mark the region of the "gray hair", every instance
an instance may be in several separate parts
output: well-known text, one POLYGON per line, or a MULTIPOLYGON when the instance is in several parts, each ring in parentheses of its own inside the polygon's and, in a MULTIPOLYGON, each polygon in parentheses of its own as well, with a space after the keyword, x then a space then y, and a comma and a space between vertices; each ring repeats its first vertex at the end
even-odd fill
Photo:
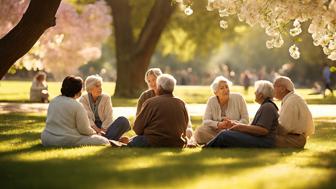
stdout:
POLYGON ((168 74, 163 74, 158 77, 156 83, 157 81, 157 86, 164 90, 164 91, 169 92, 173 92, 174 88, 176 84, 176 80, 172 75, 168 74))
POLYGON ((91 75, 87 77, 85 81, 85 90, 88 92, 90 92, 93 87, 98 83, 102 84, 103 80, 102 77, 101 77, 98 75, 91 75))
POLYGON ((232 86, 232 82, 223 76, 220 76, 216 77, 210 86, 211 89, 214 94, 218 89, 218 86, 220 82, 226 82, 229 87, 232 86))
POLYGON ((162 72, 160 68, 151 68, 149 69, 148 69, 145 75, 145 80, 147 83, 147 79, 149 75, 154 75, 157 79, 158 76, 162 75, 162 72))
POLYGON ((280 76, 276 78, 274 82, 275 84, 276 82, 280 85, 284 87, 289 91, 294 91, 295 89, 294 85, 290 78, 285 76, 280 76))
POLYGON ((273 84, 269 81, 263 80, 260 80, 256 81, 254 85, 256 90, 256 93, 262 94, 264 99, 269 98, 273 98, 274 94, 274 89, 273 84))

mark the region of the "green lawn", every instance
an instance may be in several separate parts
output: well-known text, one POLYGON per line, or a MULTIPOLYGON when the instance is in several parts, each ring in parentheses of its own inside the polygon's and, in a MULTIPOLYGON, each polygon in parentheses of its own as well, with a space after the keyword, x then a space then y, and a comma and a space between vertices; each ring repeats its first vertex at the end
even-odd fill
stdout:
MULTIPOLYGON (((0 81, 0 102, 28 102, 29 98, 29 91, 31 82, 25 81, 0 81)), ((212 93, 209 86, 177 86, 174 94, 184 100, 188 103, 206 103, 208 97, 212 95, 212 93)), ((302 95, 306 99, 309 104, 336 104, 336 97, 327 96, 329 97, 323 99, 322 95, 307 95, 312 91, 309 89, 297 89, 298 93, 302 95)), ((137 102, 137 99, 114 98, 113 96, 112 101, 114 106, 135 106, 137 102)), ((248 103, 254 103, 254 90, 252 86, 247 94, 244 94, 243 87, 239 86, 233 86, 232 91, 242 93, 248 103)), ((61 82, 49 82, 48 85, 51 99, 60 94, 61 82)), ((105 82, 103 88, 106 93, 112 95, 114 92, 115 83, 111 82, 105 82)))
MULTIPOLYGON (((45 115, 27 114, 0 114, 0 179, 2 188, 125 188, 257 188, 335 188, 336 170, 336 118, 323 118, 315 119, 317 134, 310 139, 304 150, 284 149, 212 149, 202 150, 201 148, 180 150, 176 149, 135 149, 104 147, 49 148, 42 147, 39 139, 40 133, 44 126, 45 115)), ((200 125, 200 117, 192 117, 195 126, 200 125)))

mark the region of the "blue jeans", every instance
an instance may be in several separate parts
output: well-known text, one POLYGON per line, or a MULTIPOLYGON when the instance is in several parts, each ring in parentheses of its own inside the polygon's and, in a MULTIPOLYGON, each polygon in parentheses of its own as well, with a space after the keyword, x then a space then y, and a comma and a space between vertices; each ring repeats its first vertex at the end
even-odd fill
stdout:
POLYGON ((129 142, 127 146, 130 147, 150 147, 150 145, 145 137, 146 136, 140 135, 133 137, 130 142, 129 142))
POLYGON ((247 148, 249 147, 253 148, 254 147, 267 148, 274 147, 274 141, 272 138, 262 137, 255 136, 237 131, 226 130, 221 132, 215 137, 215 138, 210 141, 204 146, 205 148, 212 147, 217 147, 221 148, 230 147, 243 147, 247 148))
POLYGON ((125 133, 131 129, 129 122, 127 118, 120 116, 122 117, 118 117, 110 126, 107 130, 105 135, 103 136, 111 140, 119 140, 120 137, 125 133))

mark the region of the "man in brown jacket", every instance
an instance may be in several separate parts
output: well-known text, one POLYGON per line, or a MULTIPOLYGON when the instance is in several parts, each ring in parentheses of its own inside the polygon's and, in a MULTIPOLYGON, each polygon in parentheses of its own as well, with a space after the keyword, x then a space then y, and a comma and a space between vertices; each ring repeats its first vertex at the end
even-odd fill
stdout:
POLYGON ((129 147, 183 147, 186 143, 185 135, 188 123, 188 115, 183 101, 173 96, 173 91, 176 84, 176 81, 174 77, 168 74, 163 74, 157 78, 157 83, 159 94, 160 95, 147 100, 144 104, 139 114, 136 118, 133 129, 137 135, 133 138, 131 140, 128 144, 129 147))

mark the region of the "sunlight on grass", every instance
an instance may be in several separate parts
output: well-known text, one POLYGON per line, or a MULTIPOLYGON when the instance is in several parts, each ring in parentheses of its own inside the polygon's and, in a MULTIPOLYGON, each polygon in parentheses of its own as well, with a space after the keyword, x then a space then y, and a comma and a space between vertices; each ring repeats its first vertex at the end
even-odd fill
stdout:
POLYGON ((60 159, 67 160, 74 159, 79 160, 83 158, 87 158, 89 156, 93 156, 95 155, 104 148, 107 148, 105 147, 98 147, 86 146, 86 147, 66 148, 60 148, 48 150, 43 150, 34 152, 22 153, 18 154, 14 160, 23 161, 43 161, 53 159, 60 159))
MULTIPOLYGON (((46 188, 52 186, 56 188, 169 188, 248 188, 256 189, 263 188, 335 188, 336 162, 336 118, 330 117, 313 119, 316 125, 316 134, 308 142, 305 149, 244 149, 240 148, 230 149, 204 149, 200 148, 188 149, 158 148, 160 149, 116 148, 100 146, 96 147, 49 148, 41 146, 40 133, 44 126, 45 116, 26 114, 2 114, 0 118, 3 122, 0 126, 0 180, 3 188, 46 188)), ((199 126, 201 120, 200 116, 192 117, 195 127, 199 126)), ((130 132, 128 136, 135 135, 130 132)))

